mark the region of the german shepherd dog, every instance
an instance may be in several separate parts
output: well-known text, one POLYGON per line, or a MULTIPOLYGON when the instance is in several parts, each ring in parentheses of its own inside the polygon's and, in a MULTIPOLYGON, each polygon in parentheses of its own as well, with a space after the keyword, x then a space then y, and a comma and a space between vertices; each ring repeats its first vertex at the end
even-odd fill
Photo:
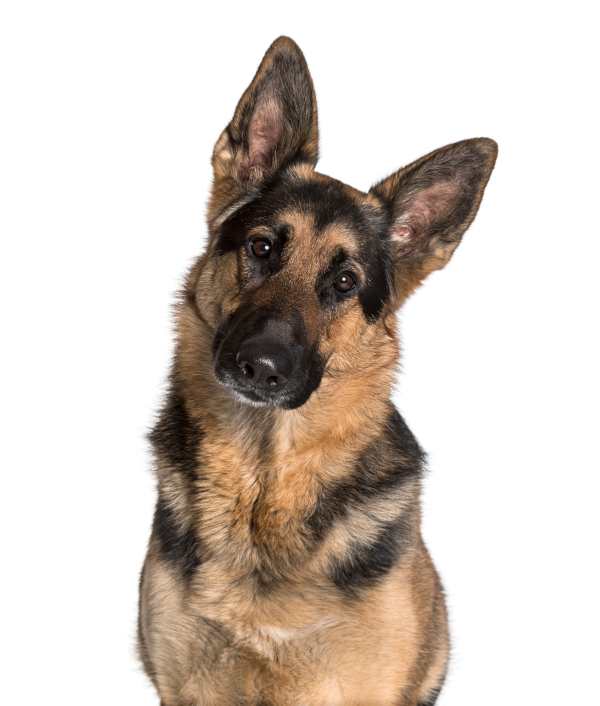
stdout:
POLYGON ((315 171, 318 155, 317 106, 312 82, 303 54, 293 41, 282 36, 273 43, 213 151, 214 179, 208 205, 208 246, 190 271, 176 307, 176 346, 168 394, 150 438, 155 452, 158 494, 151 538, 140 582, 139 655, 165 706, 432 706, 441 690, 449 658, 449 635, 442 587, 420 533, 420 495, 424 453, 390 400, 399 354, 395 312, 430 273, 446 265, 475 216, 498 153, 495 141, 481 137, 442 147, 393 174, 364 193, 315 171))

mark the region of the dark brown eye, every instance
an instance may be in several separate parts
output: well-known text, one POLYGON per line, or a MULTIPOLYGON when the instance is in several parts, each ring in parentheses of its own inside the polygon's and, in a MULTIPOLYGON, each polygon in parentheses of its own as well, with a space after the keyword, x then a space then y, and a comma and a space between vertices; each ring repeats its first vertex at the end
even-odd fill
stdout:
POLYGON ((340 292, 344 293, 348 292, 354 288, 356 283, 354 277, 350 273, 344 272, 337 276, 337 277, 334 281, 335 286, 340 292))
POLYGON ((253 255, 259 258, 264 258, 268 257, 271 251, 271 243, 267 240, 263 239, 259 239, 252 242, 251 248, 253 255))

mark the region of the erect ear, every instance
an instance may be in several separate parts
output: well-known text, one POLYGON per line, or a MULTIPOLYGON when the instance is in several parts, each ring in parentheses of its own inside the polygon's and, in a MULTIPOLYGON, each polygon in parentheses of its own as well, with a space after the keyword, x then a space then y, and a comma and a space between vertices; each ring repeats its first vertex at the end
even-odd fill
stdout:
POLYGON ((235 196, 242 193, 250 186, 261 182, 283 165, 295 159, 307 162, 314 168, 318 157, 318 129, 316 99, 312 81, 304 56, 294 41, 287 37, 279 37, 267 51, 252 82, 240 100, 232 120, 217 142, 213 154, 214 188, 224 196, 228 190, 235 196))
POLYGON ((388 208, 391 217, 388 237, 392 240, 397 276, 397 286, 413 290, 431 271, 445 267, 476 214, 497 157, 497 144, 489 138, 475 138, 443 147, 416 161, 375 185, 371 190, 388 208))

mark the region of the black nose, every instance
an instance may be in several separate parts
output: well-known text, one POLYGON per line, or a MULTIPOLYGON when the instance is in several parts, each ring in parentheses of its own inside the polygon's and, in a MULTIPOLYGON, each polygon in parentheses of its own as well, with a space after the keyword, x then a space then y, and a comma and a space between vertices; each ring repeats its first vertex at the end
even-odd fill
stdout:
POLYGON ((273 390, 285 384, 292 372, 293 362, 289 353, 278 342, 255 339, 250 339, 242 342, 236 357, 236 362, 243 376, 254 385, 269 390, 273 390))

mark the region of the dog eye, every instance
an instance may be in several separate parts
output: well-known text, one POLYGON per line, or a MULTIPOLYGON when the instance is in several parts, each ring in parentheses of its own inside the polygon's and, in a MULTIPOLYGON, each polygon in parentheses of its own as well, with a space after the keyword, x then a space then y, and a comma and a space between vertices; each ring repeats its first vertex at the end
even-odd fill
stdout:
POLYGON ((339 275, 334 281, 335 286, 341 293, 346 293, 352 290, 355 286, 356 282, 354 277, 350 273, 344 272, 339 275))
POLYGON ((251 250, 254 256, 258 258, 264 258, 268 257, 271 251, 271 244, 268 240, 262 239, 258 239, 253 241, 251 246, 251 250))

